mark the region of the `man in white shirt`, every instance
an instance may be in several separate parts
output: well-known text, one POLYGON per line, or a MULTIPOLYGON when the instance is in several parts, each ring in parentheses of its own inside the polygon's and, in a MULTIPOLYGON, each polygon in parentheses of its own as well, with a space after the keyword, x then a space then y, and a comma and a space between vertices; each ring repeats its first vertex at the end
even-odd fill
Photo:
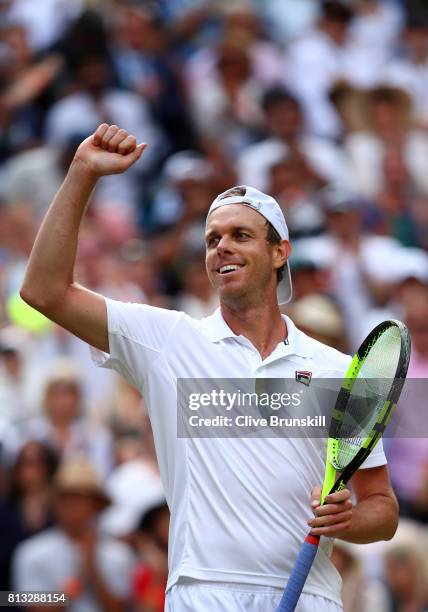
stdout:
MULTIPOLYGON (((127 609, 131 594, 131 582, 135 559, 129 546, 105 535, 98 528, 99 515, 111 501, 105 492, 93 465, 83 457, 76 456, 64 460, 54 478, 52 494, 56 525, 24 540, 15 550, 12 563, 13 587, 18 591, 54 591, 65 593, 69 599, 69 610, 73 612, 120 612, 127 609)), ((60 604, 39 604, 36 608, 37 612, 59 612, 65 608, 60 604)))
MULTIPOLYGON (((360 543, 392 538, 397 524, 397 504, 389 482, 383 451, 379 449, 353 478, 352 483, 357 502, 354 507, 347 489, 329 496, 324 507, 318 507, 325 451, 321 438, 186 438, 177 436, 177 379, 284 378, 311 371, 314 377, 342 377, 350 358, 305 336, 278 308, 291 297, 288 231, 283 214, 274 199, 248 186, 236 187, 217 197, 209 211, 206 230, 207 273, 220 298, 220 310, 199 322, 182 313, 136 304, 127 304, 105 299, 73 282, 73 273, 79 227, 89 195, 100 175, 123 172, 140 158, 146 144, 137 145, 135 138, 117 127, 104 124, 80 145, 65 181, 48 212, 35 243, 21 295, 29 303, 97 349, 94 356, 100 364, 115 368, 143 392, 151 417, 162 480, 171 513, 169 567, 166 610, 177 612, 196 610, 249 610, 259 612, 275 609, 309 523, 312 534, 341 538, 360 543), (315 517, 310 520, 310 489, 315 517)), ((299 611, 340 611, 340 579, 329 559, 330 542, 326 538, 315 563, 298 606, 299 611)))

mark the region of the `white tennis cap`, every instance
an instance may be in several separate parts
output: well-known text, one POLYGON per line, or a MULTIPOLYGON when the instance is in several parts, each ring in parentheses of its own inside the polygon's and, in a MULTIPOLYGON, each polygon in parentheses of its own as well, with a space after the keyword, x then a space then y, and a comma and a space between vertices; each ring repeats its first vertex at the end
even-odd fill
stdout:
MULTIPOLYGON (((211 205, 207 215, 207 219, 213 211, 222 206, 232 204, 240 204, 245 205, 253 209, 263 216, 275 229, 278 233, 281 239, 289 240, 289 234, 287 225, 282 211, 277 201, 272 197, 264 193, 253 187, 242 185, 232 188, 218 195, 211 205)), ((290 269, 288 260, 285 265, 284 276, 277 288, 278 303, 281 305, 289 302, 292 295, 292 287, 290 269)))

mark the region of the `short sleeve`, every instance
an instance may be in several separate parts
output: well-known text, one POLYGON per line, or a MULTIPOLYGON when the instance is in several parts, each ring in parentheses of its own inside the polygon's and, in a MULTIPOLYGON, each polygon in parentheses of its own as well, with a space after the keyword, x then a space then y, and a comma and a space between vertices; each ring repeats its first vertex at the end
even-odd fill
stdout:
POLYGON ((175 328, 184 316, 184 313, 136 303, 125 303, 105 298, 107 308, 109 345, 110 352, 106 353, 91 347, 91 355, 96 365, 112 369, 118 372, 137 388, 141 389, 144 383, 146 372, 153 366, 160 354, 167 349, 169 339, 175 328))
POLYGON ((384 452, 382 440, 381 438, 372 452, 369 456, 364 462, 361 466, 360 469, 372 468, 382 466, 387 464, 387 460, 384 452))
POLYGON ((31 541, 27 541, 20 545, 16 550, 13 556, 12 563, 12 577, 13 589, 17 591, 30 591, 53 590, 58 586, 52 580, 48 572, 44 571, 45 567, 35 555, 31 541))

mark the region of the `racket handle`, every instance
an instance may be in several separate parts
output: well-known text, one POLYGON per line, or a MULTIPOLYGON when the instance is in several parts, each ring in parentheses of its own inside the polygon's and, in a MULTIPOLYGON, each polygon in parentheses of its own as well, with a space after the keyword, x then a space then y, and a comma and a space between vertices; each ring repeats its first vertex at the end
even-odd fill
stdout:
POLYGON ((294 611, 304 586, 317 552, 320 539, 319 536, 308 535, 305 540, 300 550, 291 574, 276 612, 292 612, 294 611))

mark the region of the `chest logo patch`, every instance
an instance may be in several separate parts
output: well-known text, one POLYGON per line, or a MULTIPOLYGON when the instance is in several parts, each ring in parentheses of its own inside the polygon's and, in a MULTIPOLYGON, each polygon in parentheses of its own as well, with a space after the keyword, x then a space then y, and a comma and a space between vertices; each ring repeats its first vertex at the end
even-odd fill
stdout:
POLYGON ((308 371, 296 371, 295 374, 295 380, 307 386, 309 386, 311 381, 312 376, 312 372, 308 371))

